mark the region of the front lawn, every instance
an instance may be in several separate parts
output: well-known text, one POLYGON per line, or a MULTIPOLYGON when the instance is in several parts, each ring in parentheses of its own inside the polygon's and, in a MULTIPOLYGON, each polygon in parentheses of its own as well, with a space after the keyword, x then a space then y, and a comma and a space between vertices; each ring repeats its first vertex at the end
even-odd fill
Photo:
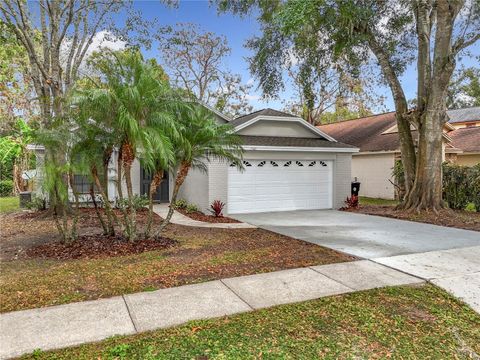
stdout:
POLYGON ((0 213, 9 213, 18 210, 19 206, 19 198, 16 196, 12 197, 0 197, 0 213))
POLYGON ((425 285, 418 287, 396 287, 372 290, 277 307, 218 319, 191 322, 183 326, 130 336, 112 338, 105 341, 47 353, 41 352, 23 357, 26 359, 240 359, 370 359, 383 358, 408 359, 475 359, 480 352, 480 316, 468 307, 434 286, 425 285))
POLYGON ((443 209, 437 212, 424 212, 407 211, 396 209, 394 205, 398 205, 399 201, 364 197, 359 197, 359 207, 356 209, 350 209, 347 211, 357 212, 372 215, 382 216, 400 219, 437 225, 465 229, 469 230, 480 231, 480 212, 470 212, 462 210, 443 209))
MULTIPOLYGON (((1 291, 0 296, 0 312, 4 312, 94 299, 206 281, 217 279, 312 265, 349 261, 355 258, 325 248, 260 229, 218 229, 186 227, 170 224, 164 235, 177 243, 159 250, 149 250, 128 255, 107 253, 75 252, 81 258, 73 259, 63 258, 67 251, 57 252, 31 251, 37 249, 51 248, 56 236, 56 231, 52 220, 26 214, 10 214, 1 216, 2 229, 1 240, 2 270, 0 276, 1 291), (47 255, 55 258, 42 258, 47 255)), ((98 233, 98 227, 83 213, 81 221, 81 234, 98 233)))
POLYGON ((396 200, 385 199, 377 198, 364 197, 360 196, 359 199, 359 204, 362 205, 376 205, 389 206, 393 206, 398 205, 399 202, 396 200))

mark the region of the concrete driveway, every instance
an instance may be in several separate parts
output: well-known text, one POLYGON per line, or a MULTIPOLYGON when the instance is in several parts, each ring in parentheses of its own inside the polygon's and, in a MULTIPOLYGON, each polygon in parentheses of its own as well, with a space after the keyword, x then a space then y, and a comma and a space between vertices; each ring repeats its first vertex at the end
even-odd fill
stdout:
POLYGON ((302 211, 252 214, 234 216, 239 219, 269 230, 365 258, 371 259, 375 262, 428 281, 443 288, 464 301, 480 314, 480 233, 476 232, 374 216, 329 210, 320 211, 302 211))
POLYGON ((279 233, 361 257, 369 259, 384 257, 475 246, 480 246, 480 233, 477 232, 381 217, 333 210, 311 210, 307 211, 296 211, 233 215, 240 220, 279 233))

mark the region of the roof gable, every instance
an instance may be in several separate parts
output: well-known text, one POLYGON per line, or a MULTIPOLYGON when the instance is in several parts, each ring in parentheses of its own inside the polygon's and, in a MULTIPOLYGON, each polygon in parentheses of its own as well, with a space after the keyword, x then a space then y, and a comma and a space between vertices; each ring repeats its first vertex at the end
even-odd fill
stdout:
POLYGON ((318 138, 335 142, 335 139, 309 123, 300 117, 271 109, 264 109, 241 117, 231 121, 230 123, 235 127, 235 131, 241 134, 256 136, 275 136, 298 137, 306 138, 307 137, 318 138), (251 130, 245 129, 254 125, 256 124, 257 129, 252 128, 251 130), (258 129, 261 132, 256 133, 258 129), (286 130, 290 127, 290 131, 286 130), (297 131, 293 130, 297 127, 297 131))

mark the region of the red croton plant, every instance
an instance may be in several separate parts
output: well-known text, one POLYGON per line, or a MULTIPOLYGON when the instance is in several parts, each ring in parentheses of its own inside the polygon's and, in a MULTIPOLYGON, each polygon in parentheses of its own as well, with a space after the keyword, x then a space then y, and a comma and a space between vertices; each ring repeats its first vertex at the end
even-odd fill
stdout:
POLYGON ((354 209, 358 208, 359 202, 359 197, 356 195, 352 195, 351 197, 347 197, 347 198, 345 202, 346 206, 346 209, 354 209))
POLYGON ((219 200, 214 200, 210 206, 210 212, 216 217, 223 217, 223 208, 225 207, 225 203, 219 200))

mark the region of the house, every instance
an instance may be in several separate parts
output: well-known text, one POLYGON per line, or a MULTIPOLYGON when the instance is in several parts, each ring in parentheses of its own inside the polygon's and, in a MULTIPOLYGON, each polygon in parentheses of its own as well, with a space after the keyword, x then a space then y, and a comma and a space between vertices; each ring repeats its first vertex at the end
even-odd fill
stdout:
MULTIPOLYGON (((400 159, 399 139, 396 125, 395 112, 381 114, 330 124, 318 126, 318 128, 339 141, 356 146, 361 150, 353 155, 352 162, 352 177, 358 179, 361 183, 361 195, 371 197, 389 199, 395 199, 395 187, 393 183, 392 170, 396 160, 400 159)), ((471 166, 480 163, 480 107, 452 110, 447 111, 450 120, 445 124, 443 138, 444 142, 443 151, 444 160, 453 162, 458 164, 471 166)))
POLYGON ((243 141, 244 155, 244 170, 240 171, 233 165, 213 161, 209 164, 207 174, 195 169, 190 172, 181 190, 180 197, 198 205, 204 211, 208 209, 211 202, 218 199, 225 202, 228 214, 276 211, 337 208, 342 207, 346 198, 350 193, 351 173, 351 156, 359 149, 339 142, 299 117, 271 109, 265 109, 228 121, 243 141))
MULTIPOLYGON (((226 214, 277 211, 338 208, 343 206, 346 197, 350 194, 352 154, 358 152, 358 148, 337 141, 323 131, 296 116, 271 109, 264 109, 232 120, 218 112, 214 111, 216 120, 221 123, 230 123, 243 141, 244 155, 244 170, 240 171, 232 164, 212 160, 208 165, 206 173, 196 169, 191 169, 180 190, 179 197, 197 205, 202 211, 207 211, 214 200, 220 200, 226 203, 226 214)), ((150 182, 150 174, 142 168, 139 161, 135 160, 132 169, 133 191, 137 194, 147 194, 150 182)), ((157 190, 155 200, 162 202, 169 202, 174 182, 174 173, 166 173, 164 180, 157 190)), ((109 199, 116 199, 116 174, 117 154, 114 152, 109 165, 108 184, 109 199)), ((88 181, 87 177, 79 177, 77 188, 88 190, 89 186, 82 184, 80 180, 88 181)), ((37 158, 42 155, 41 150, 37 150, 37 158)))

